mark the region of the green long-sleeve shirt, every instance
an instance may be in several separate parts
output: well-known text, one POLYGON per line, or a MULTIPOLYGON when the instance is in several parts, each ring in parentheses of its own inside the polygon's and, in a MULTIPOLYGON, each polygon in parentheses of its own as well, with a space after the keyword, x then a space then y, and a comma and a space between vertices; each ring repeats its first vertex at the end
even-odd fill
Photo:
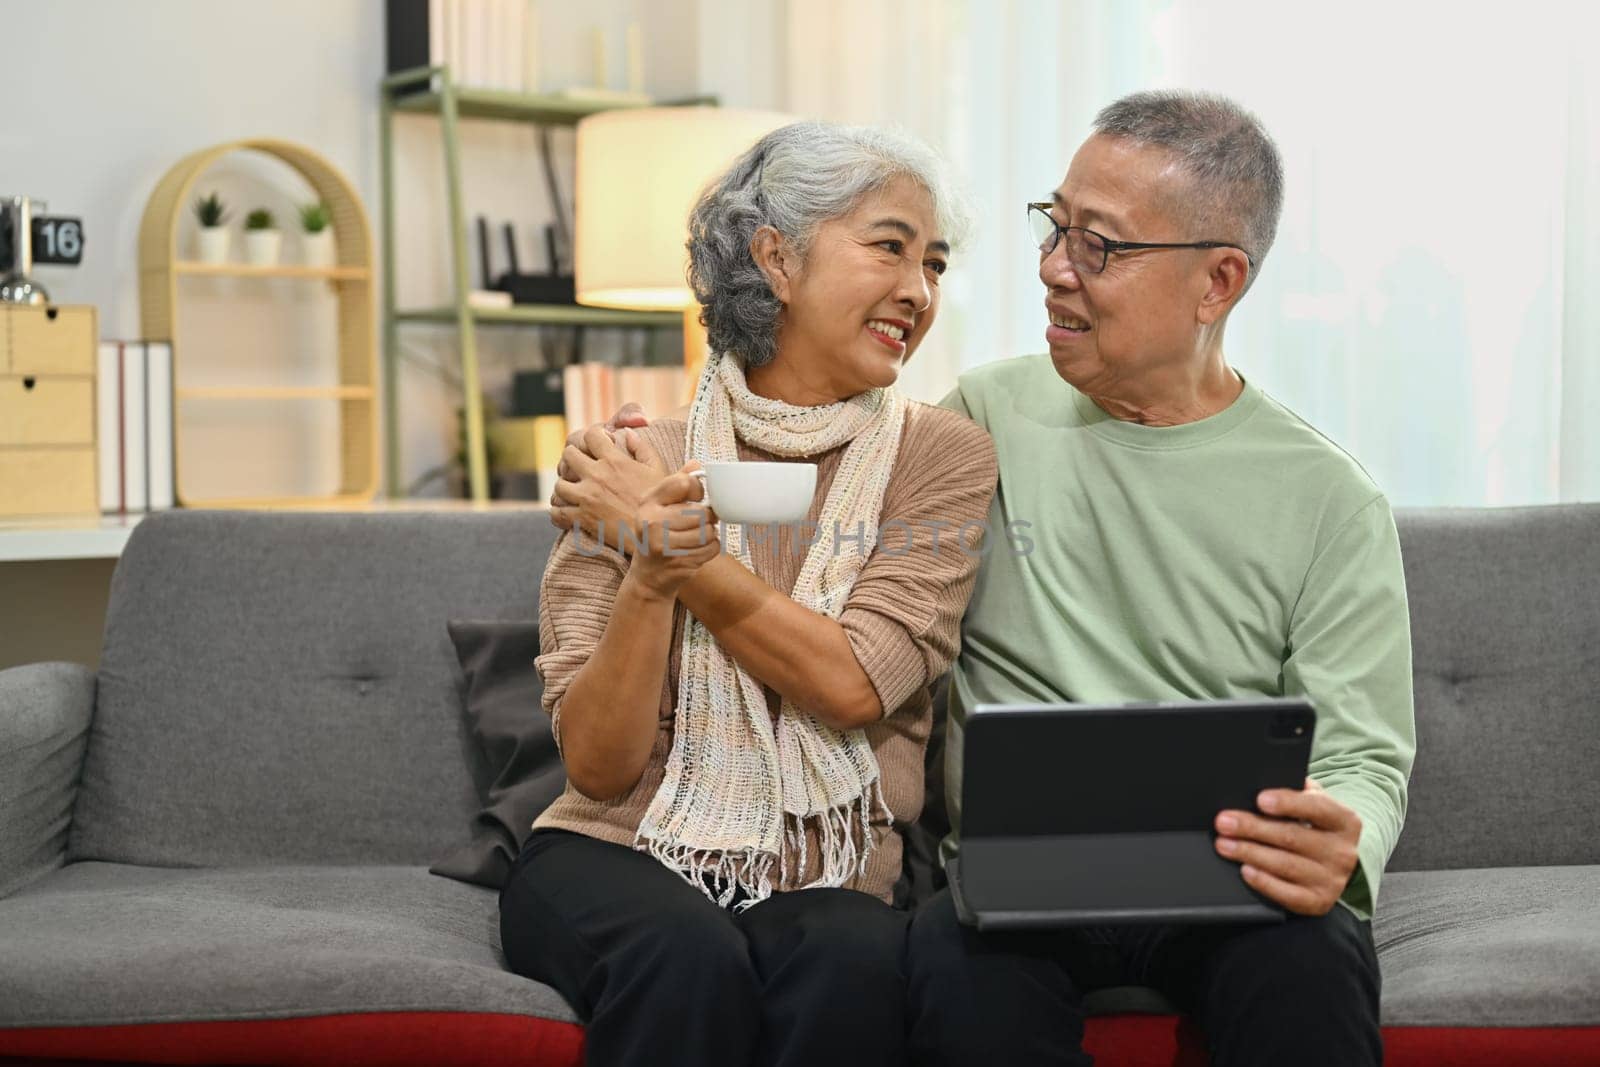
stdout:
POLYGON ((1248 381, 1234 404, 1212 417, 1175 427, 1151 427, 1113 419, 1058 376, 1048 356, 1029 356, 991 364, 964 375, 944 404, 987 428, 997 447, 1000 477, 989 520, 990 542, 963 625, 963 646, 954 671, 946 753, 949 811, 959 833, 962 733, 967 709, 990 702, 1116 702, 1305 695, 1319 713, 1309 775, 1363 819, 1358 868, 1342 900, 1357 915, 1370 918, 1383 869, 1400 833, 1415 746, 1408 614, 1398 539, 1387 500, 1355 460, 1248 381))

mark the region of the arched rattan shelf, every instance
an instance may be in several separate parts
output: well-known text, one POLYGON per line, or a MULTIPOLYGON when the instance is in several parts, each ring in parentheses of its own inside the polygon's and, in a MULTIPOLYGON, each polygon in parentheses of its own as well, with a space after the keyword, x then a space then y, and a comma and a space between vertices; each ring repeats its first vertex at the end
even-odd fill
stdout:
POLYGON ((144 340, 172 342, 174 367, 175 490, 179 502, 189 507, 334 507, 370 501, 377 487, 377 369, 370 225, 354 187, 325 159, 305 147, 281 140, 249 139, 218 145, 185 156, 166 173, 151 195, 141 221, 139 246, 141 331, 144 340), (178 280, 183 274, 259 278, 310 278, 328 281, 337 295, 338 350, 337 385, 325 387, 184 388, 182 370, 184 354, 176 341, 180 303, 178 280), (297 497, 240 496, 201 498, 187 490, 183 442, 186 411, 197 401, 212 403, 229 400, 276 401, 333 400, 339 407, 340 475, 338 491, 332 495, 297 497), (332 267, 211 265, 179 259, 178 223, 189 206, 196 181, 226 154, 251 150, 276 158, 300 173, 329 210, 338 260, 332 267))

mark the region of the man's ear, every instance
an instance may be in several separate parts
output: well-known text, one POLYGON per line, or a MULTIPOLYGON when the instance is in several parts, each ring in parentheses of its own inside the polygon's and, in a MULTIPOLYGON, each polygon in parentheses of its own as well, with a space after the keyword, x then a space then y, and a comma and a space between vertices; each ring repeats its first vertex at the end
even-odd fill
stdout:
POLYGON ((774 295, 785 305, 789 304, 792 282, 793 255, 789 254, 784 237, 772 226, 762 226, 757 230, 750 243, 750 251, 757 266, 765 276, 774 295))
POLYGON ((1249 262, 1244 252, 1234 249, 1220 249, 1220 253, 1211 266, 1208 276, 1208 285, 1202 297, 1197 313, 1200 323, 1207 325, 1213 324, 1224 317, 1241 296, 1249 277, 1249 262))

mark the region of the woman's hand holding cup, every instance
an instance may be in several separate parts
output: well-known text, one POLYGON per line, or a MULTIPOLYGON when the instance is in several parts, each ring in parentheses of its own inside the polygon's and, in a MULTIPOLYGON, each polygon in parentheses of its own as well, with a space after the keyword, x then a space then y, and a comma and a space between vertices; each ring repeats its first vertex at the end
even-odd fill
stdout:
POLYGON ((645 496, 636 514, 635 528, 639 531, 641 542, 634 551, 630 574, 647 593, 664 598, 675 598, 679 590, 699 569, 718 555, 721 549, 715 512, 704 503, 705 493, 697 462, 689 462, 677 472, 659 481, 645 496))

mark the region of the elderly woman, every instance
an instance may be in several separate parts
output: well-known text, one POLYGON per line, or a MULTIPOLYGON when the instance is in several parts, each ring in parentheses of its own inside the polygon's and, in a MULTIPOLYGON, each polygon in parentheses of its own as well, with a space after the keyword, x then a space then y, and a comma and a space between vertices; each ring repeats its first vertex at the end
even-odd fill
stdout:
POLYGON ((704 192, 691 217, 690 272, 712 351, 686 419, 661 419, 614 444, 600 429, 590 434, 592 456, 568 449, 576 524, 553 549, 542 585, 539 669, 570 785, 538 820, 501 896, 502 943, 512 969, 557 988, 585 1021, 588 1064, 891 1064, 904 1059, 904 916, 888 903, 902 863, 899 828, 915 821, 921 808, 931 681, 950 665, 978 560, 977 537, 994 489, 997 462, 988 436, 964 417, 899 396, 896 377, 934 322, 953 232, 951 201, 930 151, 887 132, 804 122, 768 134, 704 192), (704 504, 696 463, 727 460, 808 461, 819 468, 806 531, 719 526, 704 504), (605 518, 624 518, 635 535, 604 544, 587 535, 605 518))

